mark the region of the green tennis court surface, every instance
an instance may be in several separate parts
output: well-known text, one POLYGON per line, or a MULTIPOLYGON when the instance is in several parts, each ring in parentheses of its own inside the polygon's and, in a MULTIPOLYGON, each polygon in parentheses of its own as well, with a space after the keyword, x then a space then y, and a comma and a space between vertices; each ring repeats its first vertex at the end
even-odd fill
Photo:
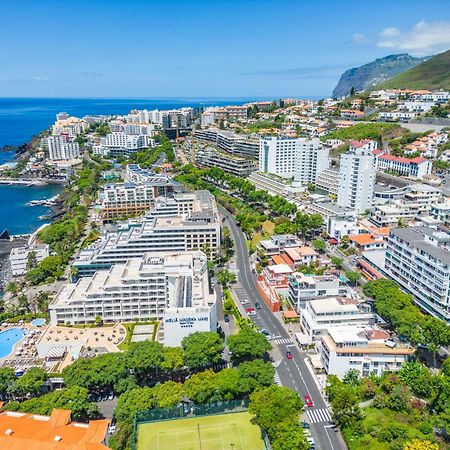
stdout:
POLYGON ((258 426, 251 423, 252 415, 246 412, 209 416, 202 416, 157 422, 144 423, 137 426, 137 450, 265 450, 265 446, 258 426))

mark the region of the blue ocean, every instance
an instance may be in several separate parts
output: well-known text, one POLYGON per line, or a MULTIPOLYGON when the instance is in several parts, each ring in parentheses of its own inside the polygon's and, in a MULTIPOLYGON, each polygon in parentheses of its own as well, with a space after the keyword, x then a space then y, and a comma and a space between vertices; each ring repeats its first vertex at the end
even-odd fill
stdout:
MULTIPOLYGON (((240 104, 256 99, 232 98, 170 98, 148 99, 82 99, 60 98, 0 98, 0 148, 6 145, 16 146, 28 142, 32 136, 47 128, 54 122, 56 114, 63 111, 74 116, 124 114, 133 109, 170 109, 189 106, 194 107, 235 104, 240 104)), ((30 233, 44 223, 40 218, 49 211, 44 207, 26 205, 30 200, 50 198, 62 188, 57 186, 32 187, 0 185, 0 231, 6 228, 12 234, 30 233)), ((0 152, 0 164, 14 159, 14 152, 0 152)))

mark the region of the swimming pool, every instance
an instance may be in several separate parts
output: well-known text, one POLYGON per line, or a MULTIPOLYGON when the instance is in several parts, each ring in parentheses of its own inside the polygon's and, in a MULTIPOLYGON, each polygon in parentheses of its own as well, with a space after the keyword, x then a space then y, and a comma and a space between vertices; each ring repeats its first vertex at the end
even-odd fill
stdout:
POLYGON ((33 326, 40 327, 44 325, 46 321, 42 318, 39 318, 32 320, 31 323, 33 326))
POLYGON ((10 354, 13 350, 14 345, 25 336, 23 332, 20 328, 14 328, 0 332, 0 359, 10 354))

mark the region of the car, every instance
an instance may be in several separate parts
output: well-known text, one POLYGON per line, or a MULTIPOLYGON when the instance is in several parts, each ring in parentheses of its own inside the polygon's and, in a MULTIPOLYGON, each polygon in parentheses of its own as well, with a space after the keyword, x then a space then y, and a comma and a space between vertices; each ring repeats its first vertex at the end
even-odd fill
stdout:
POLYGON ((103 394, 102 399, 103 401, 107 401, 109 397, 109 395, 107 392, 103 394))
POLYGON ((254 308, 250 307, 246 307, 248 308, 245 308, 245 311, 248 313, 254 312, 254 308))
POLYGON ((305 403, 307 407, 313 407, 314 405, 314 404, 310 395, 308 394, 307 393, 304 397, 305 403))
POLYGON ((250 302, 247 300, 245 299, 241 301, 241 304, 244 305, 248 305, 250 302))
POLYGON ((116 425, 110 425, 109 429, 109 433, 112 434, 116 431, 116 425))
POLYGON ((307 441, 310 447, 308 448, 311 450, 315 449, 315 443, 314 438, 310 437, 307 437, 307 441))
POLYGON ((293 357, 290 351, 287 351, 286 354, 287 359, 289 359, 289 360, 293 359, 293 357))
POLYGON ((108 400, 113 400, 114 398, 114 392, 111 392, 108 397, 108 400))
POLYGON ((261 333, 266 336, 270 336, 270 333, 265 329, 261 329, 260 332, 261 333))
POLYGON ((252 309, 252 310, 246 313, 250 316, 254 316, 256 315, 256 311, 252 309))
POLYGON ((257 302, 255 304, 255 308, 257 309, 261 309, 261 305, 257 302))
POLYGON ((225 322, 229 322, 230 320, 229 315, 225 314, 227 315, 224 315, 224 320, 225 322))
POLYGON ((301 424, 302 428, 306 430, 310 429, 310 424, 306 422, 302 422, 301 424))

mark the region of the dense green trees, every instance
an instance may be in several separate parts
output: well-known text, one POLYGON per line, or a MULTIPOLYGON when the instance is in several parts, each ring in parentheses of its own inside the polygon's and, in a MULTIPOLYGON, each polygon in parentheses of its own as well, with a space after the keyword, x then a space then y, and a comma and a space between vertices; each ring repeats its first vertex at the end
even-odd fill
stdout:
POLYGON ((421 344, 426 345, 431 352, 435 353, 440 346, 450 345, 450 327, 443 321, 433 317, 424 315, 414 304, 412 296, 401 291, 397 284, 393 281, 385 279, 380 279, 365 284, 364 289, 364 293, 368 296, 373 298, 375 302, 375 307, 378 313, 381 317, 390 322, 397 333, 405 337, 414 344, 421 344))
POLYGON ((382 448, 393 450, 403 447, 408 440, 415 439, 435 441, 434 430, 444 430, 440 433, 446 434, 450 427, 450 378, 446 373, 445 365, 440 372, 434 374, 427 368, 415 361, 406 363, 398 372, 385 372, 381 377, 373 375, 367 378, 360 378, 357 371, 350 371, 342 381, 332 375, 328 376, 326 389, 333 411, 333 418, 341 428, 351 450, 362 448, 382 448), (366 407, 360 409, 359 402, 371 400, 366 407))
POLYGON ((267 434, 274 450, 305 450, 309 448, 305 435, 299 425, 299 418, 303 405, 302 401, 296 392, 286 387, 280 387, 275 385, 266 388, 257 390, 250 395, 250 400, 249 411, 256 415, 255 419, 258 424, 267 434))
POLYGON ((57 256, 48 256, 41 261, 38 265, 27 272, 26 276, 27 280, 31 282, 31 284, 35 285, 49 280, 52 281, 59 278, 63 275, 62 262, 61 257, 57 256))
POLYGON ((398 132, 402 129, 398 124, 375 123, 361 123, 345 128, 341 128, 334 131, 324 137, 324 139, 339 139, 343 141, 354 140, 372 139, 377 140, 381 140, 384 135, 398 132))
POLYGON ((140 411, 144 411, 154 408, 165 408, 178 405, 183 397, 188 399, 198 404, 217 401, 236 399, 245 397, 255 390, 269 386, 273 384, 274 367, 270 364, 259 361, 245 362, 236 368, 228 368, 216 373, 210 369, 191 375, 183 384, 170 381, 158 384, 151 388, 147 387, 131 389, 120 395, 114 415, 118 425, 118 430, 113 439, 113 448, 124 449, 130 449, 132 430, 132 425, 135 414, 140 411))
POLYGON ((182 340, 182 346, 184 358, 184 361, 187 367, 197 370, 197 369, 210 366, 218 363, 221 359, 221 354, 223 350, 223 341, 217 333, 211 332, 197 332, 189 335, 182 340))
POLYGON ((222 286, 224 288, 228 288, 231 283, 235 283, 237 278, 235 274, 231 272, 227 269, 223 269, 218 272, 217 277, 217 278, 219 282, 222 286))
POLYGON ((10 402, 7 407, 8 410, 25 412, 44 415, 50 415, 54 408, 67 409, 71 410, 73 420, 80 421, 86 421, 97 418, 99 415, 97 404, 89 402, 87 389, 76 386, 59 390, 21 402, 10 402))
POLYGON ((249 327, 245 326, 237 334, 228 336, 227 344, 232 354, 231 358, 233 362, 239 362, 263 358, 268 351, 272 348, 272 346, 265 336, 249 327))

